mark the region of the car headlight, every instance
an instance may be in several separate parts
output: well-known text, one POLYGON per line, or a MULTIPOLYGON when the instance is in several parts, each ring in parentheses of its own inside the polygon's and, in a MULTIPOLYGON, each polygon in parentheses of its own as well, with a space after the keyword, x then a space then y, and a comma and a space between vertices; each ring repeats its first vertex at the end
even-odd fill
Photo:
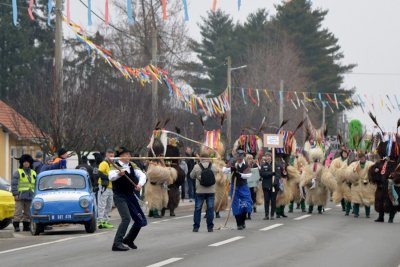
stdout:
POLYGON ((89 205, 89 200, 85 198, 81 198, 79 201, 81 207, 83 208, 87 208, 89 205))
POLYGON ((33 208, 36 210, 40 210, 43 206, 43 202, 41 201, 34 201, 32 204, 33 208))

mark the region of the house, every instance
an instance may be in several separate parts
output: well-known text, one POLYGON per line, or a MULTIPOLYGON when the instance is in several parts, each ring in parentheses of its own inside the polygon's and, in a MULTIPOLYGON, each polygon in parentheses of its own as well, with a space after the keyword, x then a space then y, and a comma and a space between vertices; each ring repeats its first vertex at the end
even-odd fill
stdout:
POLYGON ((35 157, 36 152, 41 150, 39 145, 41 140, 43 140, 43 133, 31 122, 4 102, 0 100, 0 176, 10 181, 13 173, 16 171, 19 166, 19 161, 14 159, 17 158, 23 154, 29 154, 35 157))

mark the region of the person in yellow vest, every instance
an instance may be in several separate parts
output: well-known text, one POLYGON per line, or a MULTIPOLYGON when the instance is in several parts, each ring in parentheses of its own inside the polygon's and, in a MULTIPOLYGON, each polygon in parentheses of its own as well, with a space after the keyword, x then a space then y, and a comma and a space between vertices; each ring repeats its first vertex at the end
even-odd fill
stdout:
POLYGON ((29 154, 24 154, 18 159, 20 164, 18 169, 13 175, 11 183, 11 190, 13 195, 15 199, 15 212, 13 222, 15 232, 19 232, 20 230, 19 226, 21 221, 23 222, 23 231, 30 231, 30 210, 31 202, 33 198, 35 187, 36 173, 33 169, 33 159, 29 154))
POLYGON ((115 227, 108 222, 109 218, 108 214, 111 212, 113 200, 112 182, 110 181, 108 177, 110 170, 110 164, 109 159, 115 156, 113 149, 107 149, 105 156, 105 160, 101 162, 98 168, 99 182, 98 181, 99 186, 98 199, 98 222, 99 222, 98 226, 100 229, 103 228, 109 229, 115 227))

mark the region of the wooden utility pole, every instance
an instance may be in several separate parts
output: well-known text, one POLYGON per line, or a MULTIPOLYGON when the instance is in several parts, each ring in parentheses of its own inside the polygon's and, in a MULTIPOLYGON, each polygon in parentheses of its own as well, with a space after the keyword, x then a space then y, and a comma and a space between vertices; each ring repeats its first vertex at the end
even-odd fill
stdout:
MULTIPOLYGON (((158 119, 158 80, 154 78, 152 82, 152 122, 153 128, 156 124, 158 119)), ((157 66, 157 39, 157 31, 155 28, 152 33, 152 66, 153 64, 156 68, 157 66)))
POLYGON ((278 124, 279 126, 281 122, 282 124, 283 119, 283 115, 284 101, 283 102, 284 94, 284 81, 282 80, 280 80, 280 97, 281 95, 280 99, 279 112, 279 120, 278 124))
POLYGON ((62 45, 62 41, 63 37, 62 28, 62 5, 63 1, 61 0, 56 0, 55 12, 56 16, 56 21, 55 42, 55 84, 57 92, 60 93, 60 97, 63 90, 63 74, 62 45))
POLYGON ((228 96, 229 100, 230 110, 227 115, 227 142, 228 144, 227 148, 229 149, 231 148, 232 134, 231 130, 232 124, 232 99, 231 80, 231 68, 232 68, 231 64, 232 64, 230 55, 227 58, 227 76, 228 96))

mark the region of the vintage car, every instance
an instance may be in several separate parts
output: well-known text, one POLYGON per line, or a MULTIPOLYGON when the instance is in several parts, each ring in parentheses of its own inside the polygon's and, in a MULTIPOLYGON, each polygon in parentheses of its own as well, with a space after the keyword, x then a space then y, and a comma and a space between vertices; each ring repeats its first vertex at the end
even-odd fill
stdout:
POLYGON ((97 207, 95 195, 88 173, 84 170, 66 169, 60 169, 41 172, 36 179, 35 195, 32 201, 31 210, 31 231, 32 235, 38 235, 44 231, 45 226, 57 224, 83 224, 87 233, 92 233, 96 231, 97 224, 96 220, 97 216, 97 207))
POLYGON ((10 185, 7 181, 2 178, 0 178, 0 230, 6 228, 12 221, 12 219, 14 215, 15 209, 15 201, 13 196, 11 192, 9 192, 10 190, 10 185))

